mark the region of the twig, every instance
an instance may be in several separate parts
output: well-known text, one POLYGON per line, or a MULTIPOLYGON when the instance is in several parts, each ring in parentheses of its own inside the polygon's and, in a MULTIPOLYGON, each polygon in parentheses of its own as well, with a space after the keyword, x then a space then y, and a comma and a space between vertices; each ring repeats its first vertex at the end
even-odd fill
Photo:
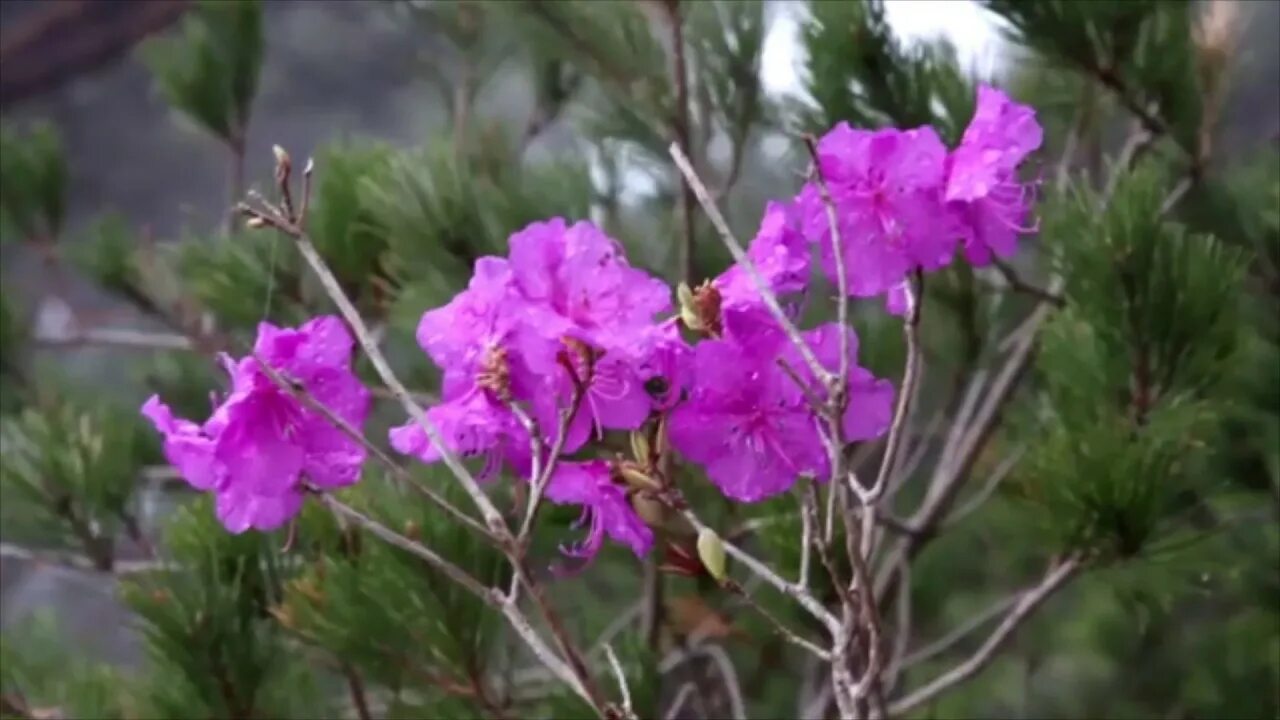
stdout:
POLYGON ((999 272, 1011 289, 1017 292, 1025 294, 1051 304, 1058 308, 1065 307, 1065 299, 1060 295, 1051 293, 1044 289, 1031 284, 1021 278, 1012 267, 998 258, 992 258, 992 264, 999 272))
POLYGON ((986 503, 999 485, 1009 474, 1026 452, 1026 446, 1021 446, 1000 463, 992 472, 985 485, 977 492, 962 506, 956 509, 940 523, 941 529, 957 524, 970 514, 986 503))
POLYGON ((830 661, 831 654, 814 643, 805 639, 790 629, 778 618, 762 606, 748 593, 739 585, 731 579, 727 579, 723 586, 729 591, 734 594, 771 624, 779 635, 787 641, 805 650, 811 654, 825 661, 830 661))
POLYGON ((660 673, 667 673, 690 658, 701 655, 715 663, 724 682, 725 690, 730 706, 730 717, 734 720, 747 720, 742 693, 736 672, 728 655, 720 646, 712 644, 704 644, 684 650, 677 649, 661 661, 658 668, 660 673))
MULTIPOLYGON (((766 565, 728 541, 721 540, 726 553, 756 575, 798 603, 817 619, 824 624, 833 635, 838 635, 840 628, 839 622, 809 591, 785 580, 766 565)), ((712 530, 690 510, 685 510, 683 516, 699 531, 712 530)))
POLYGON ((665 720, 676 720, 685 703, 697 689, 693 682, 686 682, 681 685, 672 701, 670 706, 664 716, 665 720))
POLYGON ((902 382, 890 427, 880 467, 872 487, 864 493, 859 482, 852 485, 865 506, 869 506, 879 499, 883 493, 893 472, 919 378, 921 359, 918 338, 918 330, 923 299, 922 275, 917 271, 913 298, 908 296, 909 307, 903 325, 907 356, 902 382))
POLYGON ((183 335, 107 328, 88 328, 66 333, 41 332, 32 339, 38 344, 55 346, 70 345, 100 345, 152 350, 194 350, 195 346, 189 337, 183 335))
POLYGON ((668 148, 673 160, 684 176, 717 232, 737 263, 741 265, 751 279, 767 308, 775 318, 810 370, 819 381, 829 387, 832 381, 831 373, 819 363, 797 328, 782 308, 777 298, 728 226, 706 187, 698 177, 690 161, 679 146, 674 143, 668 148))
POLYGON ((1019 601, 1023 593, 1018 592, 996 602, 970 618, 938 639, 921 648, 906 654, 900 661, 901 667, 905 669, 926 661, 948 650, 983 625, 1006 611, 1019 601))
MULTIPOLYGON (((688 74, 686 63, 684 33, 684 19, 679 0, 671 0, 665 4, 669 21, 673 51, 673 64, 674 84, 676 89, 675 112, 672 123, 676 144, 687 157, 692 155, 690 136, 688 74)), ((687 178, 682 177, 679 210, 682 226, 681 248, 678 254, 679 262, 679 278, 691 287, 694 282, 693 250, 694 242, 693 191, 687 178)))
POLYGON ((839 351, 839 362, 837 374, 837 386, 831 389, 833 396, 840 398, 834 410, 838 418, 843 408, 844 397, 848 392, 846 385, 848 379, 850 362, 848 343, 848 282, 842 245, 842 240, 836 208, 821 168, 816 139, 811 135, 805 135, 804 140, 813 164, 815 182, 818 188, 826 213, 837 274, 837 315, 839 351))
POLYGON ((358 720, 371 720, 371 715, 365 693, 363 682, 360 676, 353 666, 344 661, 341 665, 342 674, 344 675, 358 720))
POLYGON ((0 557, 26 561, 38 564, 50 565, 78 570, 108 573, 119 576, 150 572, 176 568, 172 564, 152 559, 136 561, 114 561, 109 569, 104 569, 95 561, 87 556, 57 551, 39 551, 8 543, 0 543, 0 557))
POLYGON ((972 655, 960 664, 890 706, 889 711, 891 715, 901 715, 927 702, 980 672, 1021 625, 1044 601, 1060 588, 1081 569, 1081 561, 1075 557, 1068 557, 1048 571, 1042 581, 1036 586, 1022 595, 1009 613, 996 629, 972 655))
POLYGON ((622 699, 622 709, 624 717, 633 719, 636 717, 633 709, 630 689, 623 669, 615 652, 610 645, 604 644, 604 651, 617 682, 622 699))
POLYGON ((802 491, 796 496, 801 505, 802 532, 801 537, 801 556, 797 584, 802 588, 808 589, 809 583, 812 546, 814 542, 814 527, 817 521, 816 494, 802 491))

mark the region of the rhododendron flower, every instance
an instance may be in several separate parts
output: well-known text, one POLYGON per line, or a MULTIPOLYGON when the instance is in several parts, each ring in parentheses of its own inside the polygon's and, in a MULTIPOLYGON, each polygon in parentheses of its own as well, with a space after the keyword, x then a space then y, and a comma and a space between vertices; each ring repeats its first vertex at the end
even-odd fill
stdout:
MULTIPOLYGON (((223 359, 232 377, 232 391, 203 425, 176 417, 158 397, 152 396, 141 410, 165 437, 164 450, 167 459, 194 488, 215 493, 217 516, 230 532, 239 533, 248 529, 269 530, 279 527, 300 510, 305 483, 320 488, 336 488, 356 483, 366 454, 363 446, 332 425, 329 420, 275 385, 251 355, 237 362, 223 359)), ((352 426, 359 429, 368 414, 370 395, 351 371, 352 338, 339 318, 321 316, 294 330, 261 323, 254 349, 258 356, 352 426)))
MULTIPOLYGON (((927 126, 911 130, 886 129, 873 131, 853 129, 841 122, 818 142, 818 162, 836 208, 848 294, 861 297, 880 296, 901 283, 914 269, 935 270, 950 262, 958 232, 950 215, 944 211, 941 197, 947 151, 934 130, 927 126)), ((797 199, 806 236, 819 239, 823 270, 834 283, 838 277, 829 219, 818 188, 812 182, 804 188, 797 199)))
MULTIPOLYGON (((790 205, 771 201, 767 204, 759 230, 747 250, 746 255, 771 291, 779 297, 804 290, 809 278, 809 247, 802 231, 796 210, 790 205)), ((746 304, 757 305, 761 303, 761 294, 752 278, 745 268, 736 263, 711 282, 720 294, 722 307, 746 304)))
POLYGON ((637 344, 638 361, 636 365, 636 372, 655 410, 662 412, 670 410, 683 399, 690 380, 689 366, 693 350, 681 337, 677 321, 673 318, 651 328, 641 336, 637 344))
POLYGON ((695 346, 693 367, 694 383, 688 400, 672 412, 667 427, 671 444, 688 459, 704 466, 711 481, 729 498, 753 503, 787 490, 800 474, 819 475, 826 463, 825 452, 816 432, 815 419, 800 389, 769 359, 745 355, 735 344, 724 340, 707 340, 695 346))
MULTIPOLYGON (((848 346, 848 356, 851 360, 846 393, 847 399, 842 419, 842 433, 845 441, 864 441, 879 437, 887 431, 892 419, 895 392, 891 381, 876 378, 870 371, 851 362, 858 357, 859 341, 853 329, 849 328, 846 333, 848 346)), ((821 366, 834 373, 839 370, 839 324, 828 323, 800 334, 821 366)), ((819 399, 825 399, 828 395, 816 379, 793 345, 789 344, 782 357, 819 399)))
POLYGON ((619 244, 589 222, 579 222, 570 226, 557 217, 546 222, 534 223, 510 237, 510 257, 515 285, 528 304, 547 310, 552 317, 544 317, 538 324, 544 335, 557 338, 573 327, 580 331, 580 337, 602 348, 611 348, 625 331, 650 326, 655 315, 670 309, 670 289, 661 281, 629 265, 619 244))
MULTIPOLYGON (((786 491, 801 474, 825 480, 829 473, 829 460, 818 430, 818 421, 804 393, 772 357, 745 355, 733 342, 714 340, 700 343, 695 349, 693 388, 688 401, 672 413, 668 427, 671 444, 687 458, 704 466, 710 479, 730 498, 753 503, 786 491)), ((893 395, 892 385, 855 366, 850 369, 849 401, 842 421, 845 440, 871 439, 883 433, 888 427, 893 395)), ((838 331, 834 325, 827 325, 803 335, 822 364, 833 371, 838 368, 838 331)), ((782 355, 811 387, 816 387, 793 348, 782 355)), ((850 357, 856 357, 856 338, 850 329, 850 357)))
POLYGON ((1042 144, 1043 133, 1032 108, 1012 102, 1002 91, 984 85, 979 88, 975 113, 959 145, 949 158, 945 194, 948 205, 959 220, 967 259, 974 265, 987 265, 991 260, 992 253, 1004 259, 1015 253, 1017 236, 1033 231, 1023 225, 1031 203, 1033 186, 1018 182, 1016 172, 1018 165, 1042 144))
POLYGON ((606 536, 629 547, 638 556, 646 555, 654 541, 653 532, 641 519, 630 504, 625 486, 614 481, 613 474, 607 462, 597 460, 586 462, 560 462, 545 490, 545 497, 557 504, 579 505, 584 509, 577 525, 588 524, 587 536, 580 542, 562 549, 568 555, 590 560, 598 552, 606 536))

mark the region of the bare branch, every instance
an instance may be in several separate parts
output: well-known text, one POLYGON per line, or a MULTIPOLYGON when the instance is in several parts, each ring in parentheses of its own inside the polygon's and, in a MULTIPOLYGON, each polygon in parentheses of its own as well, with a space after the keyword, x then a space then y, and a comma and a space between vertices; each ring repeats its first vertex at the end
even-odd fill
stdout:
POLYGON ((996 629, 972 655, 963 662, 907 696, 892 704, 889 709, 891 715, 901 715, 931 700, 970 678, 982 670, 1029 616, 1047 599, 1077 573, 1081 567, 1081 561, 1074 557, 1070 557, 1050 568, 1040 583, 1022 595, 1009 613, 996 629))
POLYGON ((915 651, 906 654, 901 661, 902 668, 905 669, 926 661, 948 650, 980 627, 1011 608, 1023 596, 1021 591, 999 600, 980 612, 975 614, 937 640, 915 651))
POLYGON ((622 710, 625 718, 633 719, 636 717, 633 709, 630 689, 625 674, 616 654, 610 645, 604 644, 604 651, 617 682, 622 699, 622 710))
POLYGON ((805 650, 811 654, 826 661, 830 661, 831 654, 814 643, 800 636, 790 629, 778 618, 753 599, 747 591, 731 579, 726 579, 724 587, 739 598, 771 624, 777 633, 785 640, 805 650))
MULTIPOLYGON (((839 636, 840 624, 832 614, 807 590, 785 580, 766 565, 728 541, 721 539, 727 554, 743 565, 754 574, 784 594, 796 601, 818 620, 823 623, 834 636, 839 636)), ((685 510, 683 516, 699 531, 712 530, 690 510, 685 510)))
POLYGON ((684 650, 676 649, 659 663, 658 671, 665 674, 692 657, 703 656, 715 663, 724 682, 724 689, 730 705, 730 717, 734 720, 746 720, 745 706, 737 674, 727 653, 719 645, 705 644, 684 650))

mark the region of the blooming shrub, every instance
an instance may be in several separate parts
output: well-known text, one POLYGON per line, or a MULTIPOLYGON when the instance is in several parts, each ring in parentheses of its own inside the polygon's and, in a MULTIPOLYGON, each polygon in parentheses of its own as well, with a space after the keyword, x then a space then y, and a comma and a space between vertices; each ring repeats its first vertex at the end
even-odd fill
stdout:
MULTIPOLYGON (((648 477, 656 469, 629 467, 614 459, 563 460, 548 453, 578 454, 609 430, 633 431, 660 416, 672 446, 733 501, 757 502, 787 491, 802 475, 827 482, 831 458, 818 407, 834 390, 819 380, 763 301, 760 281, 794 321, 798 297, 808 290, 813 244, 826 276, 837 283, 837 246, 819 185, 810 181, 791 202, 770 202, 746 256, 759 278, 738 264, 696 288, 679 288, 679 308, 672 316, 671 289, 628 262, 620 244, 591 223, 554 219, 532 224, 510 236, 508 258, 481 257, 467 288, 446 305, 423 314, 415 339, 443 372, 441 401, 425 412, 451 454, 483 460, 480 479, 493 479, 504 469, 525 482, 544 480, 548 500, 582 507, 588 534, 565 552, 590 560, 607 536, 643 556, 654 543, 653 533, 635 510, 630 496, 665 481, 648 477)), ((1013 254, 1030 208, 1032 185, 1019 182, 1017 167, 1043 139, 1033 111, 983 86, 973 119, 958 147, 949 153, 933 128, 862 130, 840 123, 816 143, 817 169, 830 191, 849 296, 886 296, 891 312, 908 309, 910 275, 948 266, 960 247, 975 266, 1013 254)), ((218 494, 218 515, 230 531, 276 528, 299 510, 306 483, 324 490, 356 482, 364 450, 267 378, 252 357, 228 364, 234 390, 203 426, 177 418, 154 396, 142 410, 165 436, 165 454, 193 486, 218 494)), ((335 318, 318 318, 293 331, 261 325, 255 353, 357 428, 367 413, 369 396, 350 372, 351 338, 335 318)), ((831 323, 803 332, 801 338, 826 372, 837 374, 843 335, 850 360, 839 432, 844 442, 876 439, 890 428, 895 392, 891 384, 856 365, 858 339, 851 329, 831 323)), ((443 458, 422 427, 412 421, 389 432, 392 448, 427 464, 443 458)))

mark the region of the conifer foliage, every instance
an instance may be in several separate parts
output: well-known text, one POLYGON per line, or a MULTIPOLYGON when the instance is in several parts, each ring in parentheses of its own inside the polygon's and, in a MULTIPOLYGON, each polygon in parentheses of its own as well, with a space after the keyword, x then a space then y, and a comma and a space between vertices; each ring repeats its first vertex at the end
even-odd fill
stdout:
POLYGON ((59 644, 54 618, 3 633, 0 715, 17 718, 782 717, 1179 716, 1273 717, 1280 709, 1280 385, 1280 158, 1273 143, 1249 148, 1253 164, 1222 157, 1216 138, 1239 50, 1240 6, 1124 1, 983 2, 1020 60, 997 77, 975 77, 945 42, 910 44, 895 35, 878 0, 797 4, 803 93, 776 97, 761 86, 762 48, 779 9, 760 2, 522 2, 408 2, 382 8, 442 46, 423 78, 438 87, 448 126, 415 148, 344 138, 303 159, 276 145, 271 176, 246 193, 245 152, 271 26, 258 2, 197 2, 177 30, 140 50, 166 103, 227 149, 235 227, 158 243, 143 240, 130 219, 107 214, 82 237, 64 230, 68 162, 52 129, 4 127, 0 232, 90 277, 167 329, 157 334, 79 324, 57 337, 38 336, 27 312, 0 296, 0 513, 6 557, 61 564, 111 587, 135 618, 145 657, 139 668, 116 669, 59 644), (35 345, 128 344, 149 391, 123 400, 36 361, 35 345), (482 115, 484 86, 503 73, 532 89, 532 110, 523 124, 482 115), (182 499, 155 523, 142 516, 161 486, 182 499), (581 152, 561 159, 542 145, 555 127, 581 152))

